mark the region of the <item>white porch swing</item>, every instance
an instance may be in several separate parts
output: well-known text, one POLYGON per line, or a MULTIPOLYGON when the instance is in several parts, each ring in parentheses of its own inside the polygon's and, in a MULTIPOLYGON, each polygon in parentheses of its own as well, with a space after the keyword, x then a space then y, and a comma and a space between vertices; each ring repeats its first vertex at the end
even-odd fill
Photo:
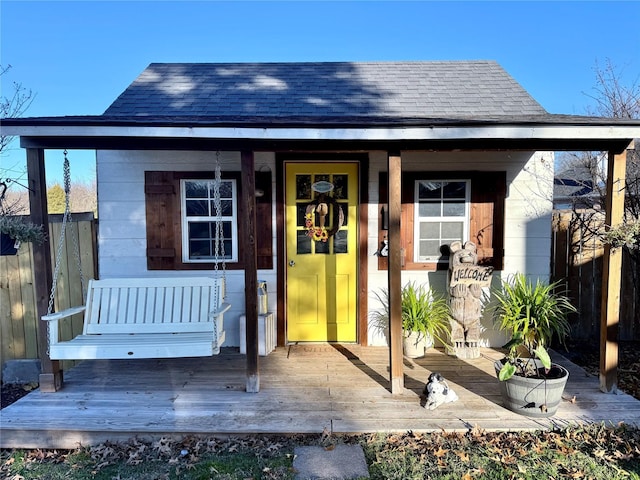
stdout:
MULTIPOLYGON (((72 307, 60 312, 52 312, 60 269, 61 254, 67 227, 70 223, 70 186, 69 163, 65 149, 64 156, 65 209, 56 260, 48 311, 41 319, 48 322, 48 353, 51 360, 195 357, 217 355, 224 341, 223 316, 231 305, 225 302, 225 260, 222 230, 220 189, 221 176, 219 153, 216 157, 214 191, 214 207, 216 212, 215 245, 214 253, 215 273, 213 277, 118 278, 88 281, 85 305, 72 307), (59 320, 83 313, 83 333, 70 340, 60 341, 59 320), (222 262, 222 272, 217 266, 222 262)), ((75 241, 77 263, 83 289, 84 285, 78 245, 75 241)))

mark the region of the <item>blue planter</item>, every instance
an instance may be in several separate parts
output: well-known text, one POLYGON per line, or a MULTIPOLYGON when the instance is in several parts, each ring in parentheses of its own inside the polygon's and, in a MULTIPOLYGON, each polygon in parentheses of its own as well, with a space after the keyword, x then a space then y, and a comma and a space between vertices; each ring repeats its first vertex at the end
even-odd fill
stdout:
POLYGON ((15 246, 17 242, 7 234, 1 232, 0 237, 0 256, 16 255, 18 250, 15 246))

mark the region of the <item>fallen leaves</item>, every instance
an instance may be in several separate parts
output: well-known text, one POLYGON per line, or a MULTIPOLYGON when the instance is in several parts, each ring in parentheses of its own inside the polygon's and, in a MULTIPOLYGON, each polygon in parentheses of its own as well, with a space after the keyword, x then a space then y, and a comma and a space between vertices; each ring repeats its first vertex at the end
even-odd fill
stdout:
POLYGON ((456 451, 455 453, 462 462, 467 463, 471 460, 470 459, 469 453, 463 450, 461 451, 456 451))
MULTIPOLYGON (((622 424, 616 426, 596 425, 530 432, 488 432, 473 428, 466 432, 452 432, 354 435, 336 435, 330 432, 314 435, 262 436, 235 438, 215 438, 187 437, 180 439, 163 437, 150 441, 135 439, 121 443, 106 443, 73 451, 47 450, 24 450, 21 457, 12 456, 9 451, 3 451, 0 463, 0 478, 19 478, 15 463, 66 463, 70 471, 88 471, 95 475, 110 465, 164 464, 174 475, 198 468, 203 458, 224 457, 249 453, 257 458, 282 458, 290 462, 293 457, 293 447, 300 445, 319 445, 330 449, 341 443, 361 444, 367 453, 370 467, 374 472, 376 465, 392 465, 395 459, 400 466, 422 471, 419 477, 409 475, 392 478, 436 478, 442 475, 462 479, 491 478, 496 471, 505 473, 500 478, 551 478, 579 479, 594 478, 585 464, 585 459, 611 473, 605 476, 610 479, 628 477, 627 473, 640 465, 640 429, 622 424), (553 470, 553 474, 540 470, 542 465, 553 470)), ((284 478, 272 467, 262 467, 260 478, 284 478)))
POLYGON ((437 458, 441 458, 445 456, 447 454, 449 450, 446 450, 441 447, 436 451, 432 452, 435 457, 437 458))

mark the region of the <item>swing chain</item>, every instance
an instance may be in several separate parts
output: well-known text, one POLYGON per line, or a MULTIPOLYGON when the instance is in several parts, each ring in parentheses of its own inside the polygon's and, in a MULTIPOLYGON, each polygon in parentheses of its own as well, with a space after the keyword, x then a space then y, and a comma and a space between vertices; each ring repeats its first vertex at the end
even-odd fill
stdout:
MULTIPOLYGON (((222 223, 222 206, 220 189, 222 181, 220 155, 220 151, 216 151, 215 176, 213 188, 215 219, 214 266, 216 278, 220 278, 219 271, 219 267, 220 259, 222 259, 222 283, 226 286, 226 267, 224 241, 224 233, 222 223)), ((218 307, 218 290, 217 288, 215 302, 218 307)), ((225 289, 226 296, 226 287, 225 289)))
POLYGON ((66 224, 70 214, 69 202, 70 180, 70 168, 67 156, 67 150, 64 150, 63 177, 64 181, 65 203, 65 210, 63 215, 61 232, 56 252, 56 259, 52 282, 52 287, 49 300, 47 314, 51 314, 53 311, 53 307, 61 265, 62 252, 64 245, 64 241, 66 234, 66 224))
MULTIPOLYGON (((65 148, 64 153, 63 174, 65 198, 65 210, 63 216, 60 236, 56 252, 56 259, 52 282, 52 286, 49 299, 47 313, 49 316, 53 311, 54 301, 61 267, 62 253, 65 243, 67 223, 71 222, 70 195, 71 186, 70 175, 70 163, 67 156, 68 152, 65 148)), ((79 245, 77 236, 72 235, 74 249, 81 285, 81 289, 84 299, 85 283, 84 275, 82 270, 79 245)), ((47 344, 49 344, 49 335, 47 335, 47 344)), ((46 325, 49 326, 49 321, 46 325)))

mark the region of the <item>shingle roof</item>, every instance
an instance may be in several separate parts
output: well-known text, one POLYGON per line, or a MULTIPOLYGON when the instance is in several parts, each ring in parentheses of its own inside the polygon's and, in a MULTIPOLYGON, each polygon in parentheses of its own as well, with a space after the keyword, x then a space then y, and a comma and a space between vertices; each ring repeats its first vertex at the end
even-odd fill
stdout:
POLYGON ((585 165, 576 165, 557 172, 554 178, 554 199, 565 199, 575 197, 593 196, 597 193, 594 187, 594 177, 598 176, 585 165))
POLYGON ((152 63, 113 103, 103 114, 110 117, 198 117, 239 118, 266 117, 319 119, 325 117, 338 118, 457 118, 466 119, 544 115, 548 113, 502 68, 494 61, 434 61, 430 62, 340 62, 306 63, 152 63))

